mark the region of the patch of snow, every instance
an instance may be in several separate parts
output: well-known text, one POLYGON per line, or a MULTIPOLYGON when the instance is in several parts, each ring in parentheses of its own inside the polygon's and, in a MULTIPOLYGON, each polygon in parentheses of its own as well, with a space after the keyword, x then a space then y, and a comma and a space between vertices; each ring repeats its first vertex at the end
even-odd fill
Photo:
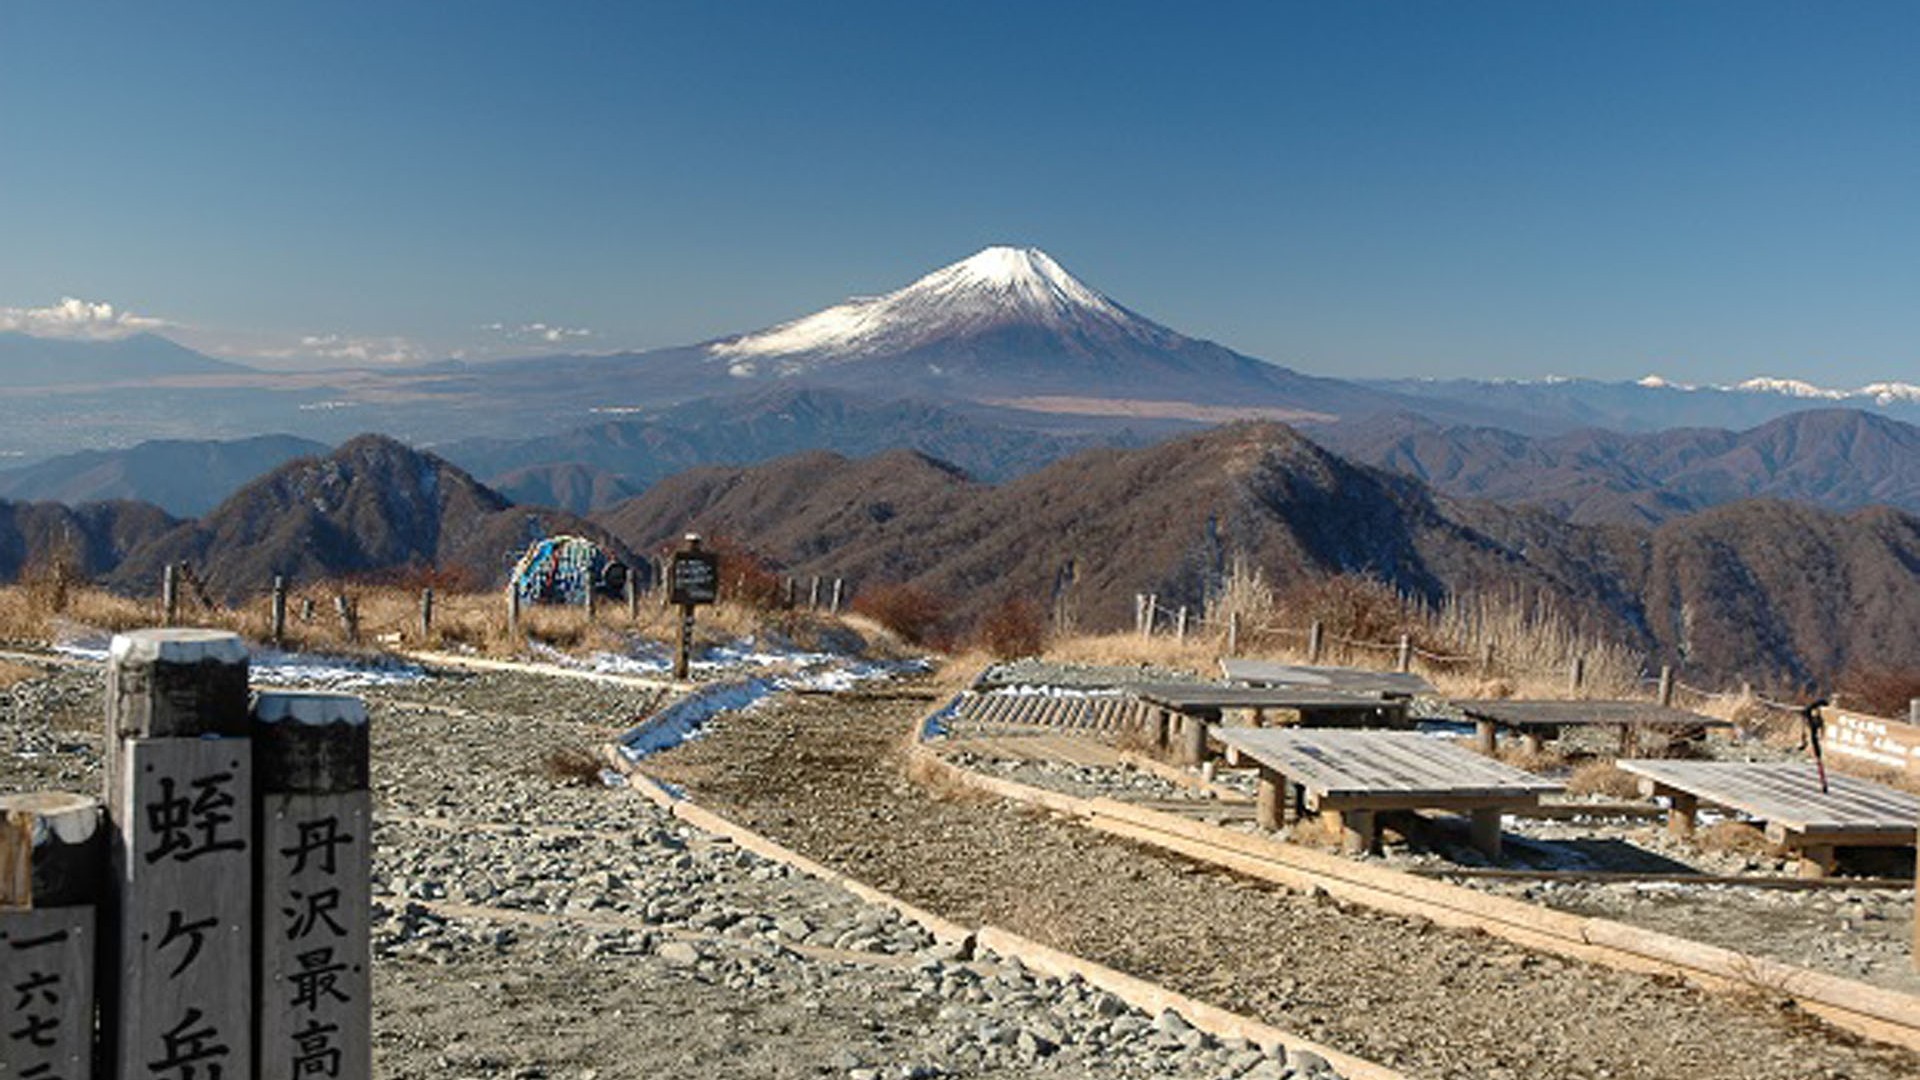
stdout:
MULTIPOLYGON (((253 652, 249 659, 249 680, 256 685, 309 688, 342 691, 378 686, 399 685, 423 681, 428 676, 422 667, 387 657, 337 657, 305 653, 291 653, 267 649, 253 652)), ((103 635, 78 636, 55 644, 55 651, 64 655, 101 662, 109 660, 110 644, 103 635)))
POLYGON ((1836 400, 1849 396, 1847 392, 1819 387, 1801 380, 1762 376, 1746 380, 1728 388, 1737 391, 1755 393, 1767 393, 1800 398, 1836 400))
POLYGON ((647 718, 620 736, 617 741, 621 753, 628 761, 637 761, 651 754, 669 749, 697 736, 704 726, 721 713, 748 709, 779 689, 773 682, 763 679, 749 679, 703 687, 647 718))

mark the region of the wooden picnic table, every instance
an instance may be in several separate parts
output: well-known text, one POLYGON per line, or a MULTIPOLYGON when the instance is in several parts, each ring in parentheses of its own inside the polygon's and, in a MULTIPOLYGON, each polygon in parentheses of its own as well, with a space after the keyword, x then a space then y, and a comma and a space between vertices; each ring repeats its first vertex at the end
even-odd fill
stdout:
POLYGON ((1803 762, 1718 762, 1662 760, 1622 760, 1617 767, 1640 778, 1641 793, 1669 799, 1668 830, 1678 837, 1692 836, 1698 805, 1707 803, 1739 812, 1763 823, 1767 838, 1777 849, 1797 855, 1801 877, 1823 877, 1835 868, 1838 846, 1914 846, 1920 821, 1920 798, 1891 787, 1844 774, 1828 773, 1828 791, 1822 792, 1816 765, 1803 762))
POLYGON ((1411 732, 1322 729, 1263 729, 1215 727, 1209 737, 1226 749, 1230 763, 1249 758, 1260 772, 1256 820, 1263 829, 1279 829, 1303 810, 1315 812, 1342 837, 1342 847, 1351 852, 1374 851, 1379 843, 1376 816, 1381 811, 1441 810, 1467 814, 1473 844, 1490 857, 1499 856, 1501 812, 1536 807, 1542 795, 1563 790, 1561 785, 1478 755, 1450 740, 1411 732))
POLYGON ((1129 688, 1134 697, 1145 704, 1146 737, 1155 749, 1169 751, 1175 763, 1197 765, 1207 756, 1207 728, 1221 724, 1228 709, 1249 711, 1254 727, 1263 726, 1269 710, 1287 710, 1297 712, 1302 727, 1406 726, 1407 702, 1310 687, 1252 687, 1215 684, 1166 684, 1139 684, 1129 688))
POLYGON ((1254 686, 1278 686, 1325 689, 1348 693, 1389 698, 1404 698, 1437 693, 1431 683, 1420 675, 1347 667, 1288 664, 1274 661, 1238 658, 1223 658, 1219 663, 1225 678, 1230 682, 1254 686))
POLYGON ((1502 728, 1522 735, 1529 752, 1538 752, 1545 736, 1561 734, 1565 728, 1580 726, 1618 727, 1623 754, 1638 744, 1638 735, 1645 730, 1668 730, 1696 732, 1715 727, 1731 727, 1731 722, 1691 712, 1641 701, 1609 700, 1458 700, 1451 703, 1476 723, 1477 749, 1490 756, 1495 751, 1497 731, 1502 728))

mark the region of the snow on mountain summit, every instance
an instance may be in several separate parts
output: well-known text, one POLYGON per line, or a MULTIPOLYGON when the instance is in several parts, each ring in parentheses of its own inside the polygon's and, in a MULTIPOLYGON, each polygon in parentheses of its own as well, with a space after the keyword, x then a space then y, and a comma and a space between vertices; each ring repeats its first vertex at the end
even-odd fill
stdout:
POLYGON ((1029 247, 995 246, 931 273, 901 289, 878 297, 861 297, 769 329, 717 341, 707 346, 708 354, 731 361, 738 375, 756 374, 756 359, 782 357, 781 369, 898 353, 937 342, 1009 327, 1037 327, 1081 346, 1119 341, 1159 348, 1175 347, 1187 339, 1129 311, 1079 281, 1043 251, 1029 247))

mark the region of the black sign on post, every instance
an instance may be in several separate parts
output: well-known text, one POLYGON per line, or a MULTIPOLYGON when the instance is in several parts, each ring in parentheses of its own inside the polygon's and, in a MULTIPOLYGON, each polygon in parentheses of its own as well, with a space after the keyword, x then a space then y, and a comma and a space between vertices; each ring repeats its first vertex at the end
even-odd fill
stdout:
POLYGON ((717 601, 719 581, 719 562, 717 554, 699 549, 699 538, 691 533, 687 538, 687 547, 674 553, 669 563, 669 603, 678 606, 710 605, 717 601))
POLYGON ((684 681, 688 676, 695 607, 701 604, 711 604, 717 601, 719 581, 719 561, 716 554, 701 549, 698 534, 687 534, 685 546, 673 554, 668 567, 669 603, 679 607, 681 616, 673 677, 684 681))

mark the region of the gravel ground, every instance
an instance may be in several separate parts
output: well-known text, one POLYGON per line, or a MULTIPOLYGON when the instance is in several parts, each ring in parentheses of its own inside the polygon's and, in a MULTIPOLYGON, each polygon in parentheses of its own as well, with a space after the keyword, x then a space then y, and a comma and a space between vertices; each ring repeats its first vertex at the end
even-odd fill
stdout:
POLYGON ((784 699, 721 721, 708 736, 651 760, 649 770, 688 787, 704 802, 852 875, 966 923, 992 923, 1247 1013, 1348 1051, 1429 1078, 1685 1078, 1696 1080, 1839 1077, 1873 1080, 1920 1075, 1915 1055, 1867 1045, 1816 1023, 1758 987, 1749 995, 1713 997, 1665 980, 1579 965, 1481 936, 1457 933, 1255 883, 1006 805, 924 789, 906 776, 899 749, 915 708, 901 703, 784 699))
MULTIPOLYGON (((646 694, 574 680, 486 674, 368 691, 375 734, 375 1069, 386 1078, 600 1078, 653 1076, 846 1077, 1012 1076, 1309 1078, 1333 1075, 1313 1055, 1275 1056, 1243 1043, 1220 1044, 1169 1014, 1148 1017, 1083 984, 1036 977, 1010 962, 964 957, 888 912, 686 827, 631 791, 607 786, 582 757, 657 703, 646 694)), ((0 690, 0 787, 97 790, 103 681, 98 670, 69 669, 0 690)))

